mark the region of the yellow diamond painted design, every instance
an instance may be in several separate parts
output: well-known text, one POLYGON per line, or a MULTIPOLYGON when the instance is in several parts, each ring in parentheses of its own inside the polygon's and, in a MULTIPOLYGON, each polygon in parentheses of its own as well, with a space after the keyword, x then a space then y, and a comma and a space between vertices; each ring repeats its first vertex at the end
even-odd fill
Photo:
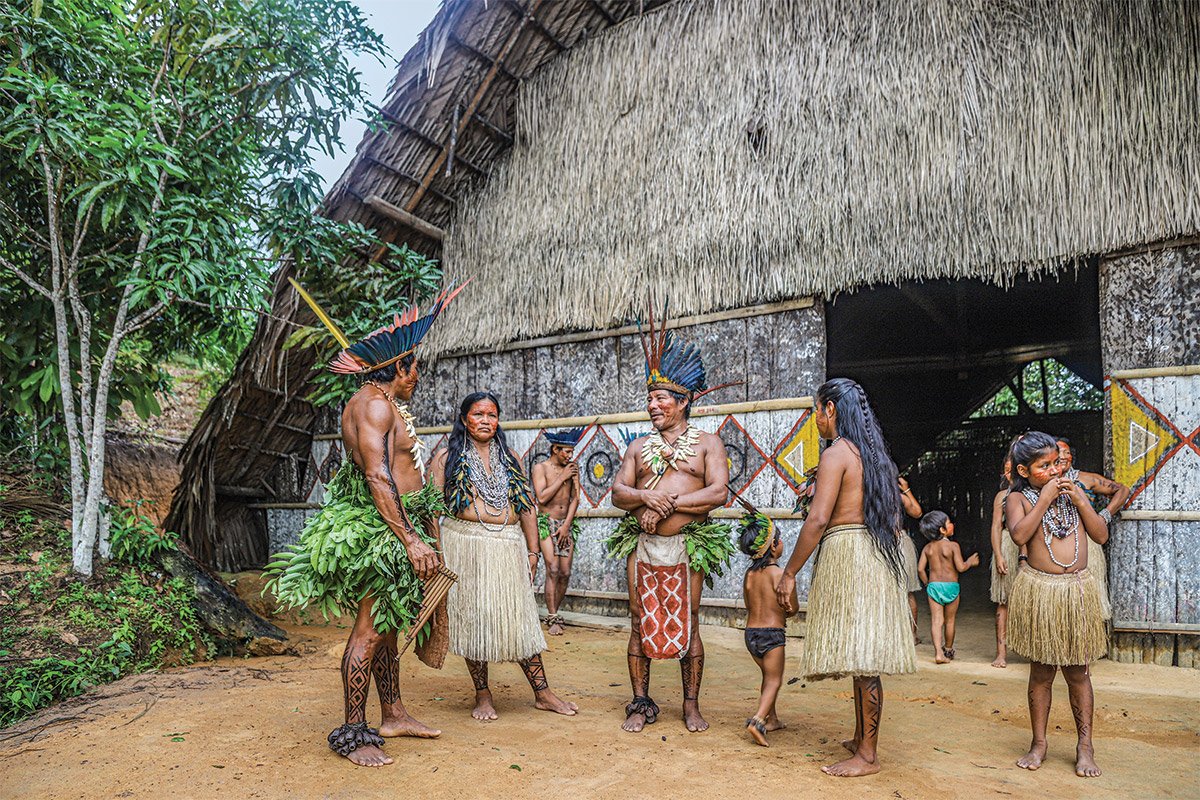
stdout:
POLYGON ((819 457, 819 444, 820 440, 814 416, 811 411, 806 411, 775 451, 774 460, 779 471, 795 489, 804 481, 804 473, 816 465, 819 457))
POLYGON ((1112 413, 1113 459, 1116 480, 1135 489, 1151 478, 1167 454, 1173 451, 1179 440, 1169 428, 1156 419, 1151 411, 1145 408, 1130 394, 1123 381, 1114 381, 1110 392, 1112 413))

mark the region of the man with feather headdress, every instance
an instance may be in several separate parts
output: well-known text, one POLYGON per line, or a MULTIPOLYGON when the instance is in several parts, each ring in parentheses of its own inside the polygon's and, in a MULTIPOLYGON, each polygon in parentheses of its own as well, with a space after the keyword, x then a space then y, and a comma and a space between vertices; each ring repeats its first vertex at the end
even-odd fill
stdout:
POLYGON ((698 702, 705 656, 698 621, 701 591, 711 572, 718 574, 734 551, 729 526, 709 520, 707 515, 727 502, 728 461, 724 444, 717 436, 701 431, 689 422, 693 403, 706 392, 706 374, 698 347, 678 341, 667 329, 665 317, 657 331, 651 314, 648 333, 642 335, 646 366, 647 408, 655 431, 628 444, 612 491, 613 505, 628 512, 606 544, 610 556, 627 558, 631 619, 628 665, 634 698, 627 706, 624 730, 636 733, 657 720, 659 708, 648 695, 650 659, 678 658, 681 668, 684 722, 691 733, 707 730, 708 724, 701 715, 698 702))
MULTIPOLYGON (((440 733, 409 716, 400 697, 398 634, 415 626, 425 590, 421 582, 431 579, 441 566, 436 546, 436 518, 444 509, 440 491, 426 483, 423 450, 408 404, 420 378, 415 350, 438 316, 463 287, 441 293, 423 317, 416 305, 353 345, 308 294, 293 281, 295 287, 343 348, 330 365, 333 373, 357 376, 363 384, 345 405, 340 424, 346 459, 327 488, 322 510, 308 520, 297 544, 274 557, 266 572, 280 607, 316 606, 326 614, 355 614, 355 622, 341 661, 346 721, 327 736, 330 748, 359 766, 383 766, 393 762, 381 748, 387 736, 437 737, 440 733), (366 725, 366 703, 373 676, 382 708, 382 722, 377 730, 366 725)), ((447 650, 446 613, 442 606, 418 641, 418 657, 440 669, 447 650)))

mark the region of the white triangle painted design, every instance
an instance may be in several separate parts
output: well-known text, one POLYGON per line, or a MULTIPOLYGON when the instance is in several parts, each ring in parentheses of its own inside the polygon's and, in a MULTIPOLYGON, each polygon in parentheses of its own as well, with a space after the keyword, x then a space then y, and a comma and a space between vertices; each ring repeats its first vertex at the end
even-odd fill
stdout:
POLYGON ((1160 437, 1130 419, 1129 446, 1129 463, 1132 464, 1146 457, 1160 442, 1160 437))

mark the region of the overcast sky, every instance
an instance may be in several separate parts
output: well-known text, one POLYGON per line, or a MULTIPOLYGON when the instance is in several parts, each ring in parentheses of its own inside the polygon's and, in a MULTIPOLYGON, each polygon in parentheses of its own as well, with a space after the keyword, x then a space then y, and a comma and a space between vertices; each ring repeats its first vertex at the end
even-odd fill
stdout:
MULTIPOLYGON (((367 17, 371 27, 381 34, 390 52, 386 65, 367 57, 352 57, 352 64, 362 75, 362 82, 368 98, 377 105, 382 102, 389 82, 394 75, 399 59, 417 42, 419 34, 432 20, 441 4, 441 0, 357 0, 357 4, 367 17)), ((323 176, 325 190, 332 186, 348 165, 354 151, 366 131, 362 119, 349 119, 341 127, 341 136, 345 150, 333 159, 319 152, 316 159, 316 169, 323 176)))

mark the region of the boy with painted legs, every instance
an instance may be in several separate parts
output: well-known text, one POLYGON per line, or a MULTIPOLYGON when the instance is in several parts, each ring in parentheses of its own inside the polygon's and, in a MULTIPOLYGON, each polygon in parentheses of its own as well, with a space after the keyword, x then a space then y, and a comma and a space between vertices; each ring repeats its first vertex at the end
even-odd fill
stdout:
POLYGON ((1077 730, 1076 775, 1094 778, 1102 773, 1095 763, 1092 736, 1093 694, 1088 664, 1107 651, 1107 635, 1102 615, 1099 585, 1088 569, 1088 549, 1085 537, 1102 546, 1108 539, 1107 523, 1095 512, 1080 486, 1063 475, 1056 440, 1045 433, 1031 432, 1012 447, 1013 485, 1004 505, 1013 540, 1018 546, 1029 545, 1027 566, 1017 572, 1009 602, 1008 645, 1031 660, 1028 694, 1032 733, 1031 749, 1016 764, 1031 771, 1040 768, 1048 750, 1047 727, 1055 673, 1061 668, 1069 689, 1069 698, 1077 730))
POLYGON ((931 613, 931 632, 936 664, 947 663, 954 659, 955 620, 960 598, 959 574, 980 563, 978 552, 964 561, 959 543, 951 541, 955 525, 943 511, 931 511, 923 516, 920 522, 921 533, 930 542, 923 548, 918 565, 918 573, 925 584, 931 613))

